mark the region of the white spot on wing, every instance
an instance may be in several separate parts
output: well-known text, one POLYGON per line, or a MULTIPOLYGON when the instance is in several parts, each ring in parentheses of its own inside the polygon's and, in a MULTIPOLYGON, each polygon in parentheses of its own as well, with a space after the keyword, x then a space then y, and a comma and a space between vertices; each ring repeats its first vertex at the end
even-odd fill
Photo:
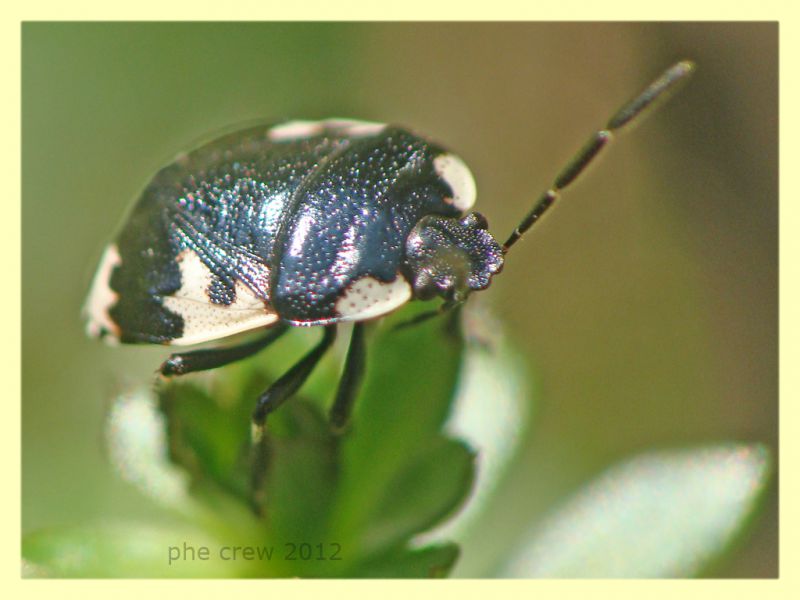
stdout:
POLYGON ((453 197, 446 200, 459 210, 466 211, 474 205, 477 193, 475 181, 468 167, 460 158, 452 154, 443 154, 436 157, 433 162, 434 168, 437 174, 449 185, 453 192, 453 197))
POLYGON ((364 277, 352 283, 337 301, 335 306, 336 310, 341 316, 341 321, 359 321, 374 318, 389 313, 408 301, 412 295, 411 287, 405 278, 399 274, 393 282, 384 282, 369 276, 364 277))
POLYGON ((108 342, 112 344, 119 341, 119 328, 109 315, 109 310, 118 301, 118 294, 110 288, 110 279, 113 269, 122 263, 116 244, 110 244, 105 250, 102 256, 99 267, 94 277, 89 295, 83 309, 84 314, 88 319, 86 331, 90 337, 103 337, 108 342))
POLYGON ((245 331, 269 325, 277 321, 278 317, 262 299, 258 297, 246 286, 239 281, 235 283, 236 300, 230 305, 215 304, 210 301, 208 290, 212 280, 211 272, 194 251, 184 251, 178 258, 181 275, 182 286, 174 295, 163 298, 163 305, 170 311, 182 317, 184 322, 183 336, 171 341, 172 345, 189 345, 217 339, 245 331))
POLYGON ((308 138, 320 135, 327 129, 341 130, 345 135, 353 137, 365 137, 377 134, 385 128, 385 124, 373 122, 345 119, 329 119, 318 121, 299 120, 291 121, 275 126, 268 131, 268 138, 273 141, 288 141, 308 138))

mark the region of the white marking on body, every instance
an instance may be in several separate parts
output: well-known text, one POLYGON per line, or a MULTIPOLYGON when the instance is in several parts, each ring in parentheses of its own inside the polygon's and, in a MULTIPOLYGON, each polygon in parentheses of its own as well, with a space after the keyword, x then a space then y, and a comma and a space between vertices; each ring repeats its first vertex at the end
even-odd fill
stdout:
POLYGON ((342 321, 359 321, 374 318, 391 312, 411 299, 412 291, 410 284, 403 276, 398 274, 397 278, 390 282, 383 282, 371 276, 365 276, 351 284, 337 301, 334 307, 340 316, 342 321))
POLYGON ((300 139, 313 137, 322 133, 323 127, 322 123, 318 121, 294 120, 278 125, 268 130, 268 136, 271 141, 289 141, 295 139, 300 139))
POLYGON ((381 123, 346 119, 328 119, 319 121, 299 120, 291 121, 275 126, 268 130, 267 135, 271 141, 287 141, 310 138, 323 134, 326 129, 340 130, 348 136, 357 137, 366 137, 377 134, 385 128, 385 124, 381 123))
MULTIPOLYGON (((251 289, 239 281, 235 282, 236 301, 229 305, 212 303, 207 292, 212 281, 212 273, 195 252, 188 250, 180 254, 177 259, 181 273, 181 287, 174 295, 164 297, 163 304, 168 310, 182 317, 184 324, 183 336, 170 341, 170 345, 191 345, 224 337, 245 331, 271 325, 277 321, 278 317, 262 299, 255 295, 251 289)), ((264 276, 268 278, 266 267, 264 276)))
POLYGON ((88 319, 86 330, 88 335, 92 337, 99 337, 103 336, 104 340, 111 344, 118 343, 120 333, 119 326, 110 318, 109 311, 119 298, 118 294, 110 288, 110 279, 113 269, 122 263, 116 244, 110 244, 104 251, 99 266, 92 283, 91 290, 83 309, 83 313, 88 319))
POLYGON ((453 193, 453 197, 444 199, 460 211, 466 211, 474 205, 477 194, 475 181, 471 172, 464 162, 458 157, 452 154, 443 154, 436 157, 433 162, 435 171, 449 186, 453 193))
POLYGON ((355 137, 366 137, 378 134, 387 126, 383 123, 346 119, 328 119, 322 123, 327 127, 335 129, 343 129, 349 135, 355 137))

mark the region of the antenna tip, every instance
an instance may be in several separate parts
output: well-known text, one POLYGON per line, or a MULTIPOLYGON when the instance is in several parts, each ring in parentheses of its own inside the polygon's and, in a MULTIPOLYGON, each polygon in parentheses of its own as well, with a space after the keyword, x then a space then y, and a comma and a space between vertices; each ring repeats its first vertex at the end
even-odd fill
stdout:
POLYGON ((675 64, 669 71, 674 79, 677 79, 690 76, 695 71, 697 67, 695 62, 691 60, 685 59, 675 64))

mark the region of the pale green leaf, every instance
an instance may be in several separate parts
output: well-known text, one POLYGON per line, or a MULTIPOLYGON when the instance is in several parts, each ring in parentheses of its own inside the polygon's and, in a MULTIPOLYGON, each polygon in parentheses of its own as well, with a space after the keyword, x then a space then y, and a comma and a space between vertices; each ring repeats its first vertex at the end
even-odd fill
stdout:
POLYGON ((771 457, 762 445, 730 445, 647 453, 613 467, 585 487, 528 535, 524 545, 514 556, 502 574, 507 577, 669 578, 694 576, 724 551, 747 522, 768 478, 771 457))

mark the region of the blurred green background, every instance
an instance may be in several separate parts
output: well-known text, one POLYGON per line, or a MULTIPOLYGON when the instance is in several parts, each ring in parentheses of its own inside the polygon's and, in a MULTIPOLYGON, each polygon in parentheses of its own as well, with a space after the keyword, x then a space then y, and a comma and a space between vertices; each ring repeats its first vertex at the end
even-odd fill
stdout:
MULTIPOLYGON (((642 450, 724 440, 765 442, 777 453, 777 23, 657 24, 400 23, 318 24, 26 23, 23 27, 23 531, 114 516, 147 518, 161 510, 119 480, 103 456, 102 423, 111 398, 129 385, 148 380, 167 352, 159 348, 109 348, 85 338, 79 312, 101 249, 150 175, 202 134, 247 119, 350 117, 406 124, 454 149, 474 169, 479 191, 478 205, 498 237, 505 237, 563 163, 620 104, 673 61, 691 57, 700 66, 694 79, 676 98, 620 142, 510 256, 504 273, 484 295, 532 366, 540 393, 526 443, 472 535, 466 541, 456 575, 490 576, 525 526, 609 464, 642 450)), ((775 577, 778 569, 777 485, 773 485, 762 512, 735 554, 712 574, 724 577, 775 577)))

